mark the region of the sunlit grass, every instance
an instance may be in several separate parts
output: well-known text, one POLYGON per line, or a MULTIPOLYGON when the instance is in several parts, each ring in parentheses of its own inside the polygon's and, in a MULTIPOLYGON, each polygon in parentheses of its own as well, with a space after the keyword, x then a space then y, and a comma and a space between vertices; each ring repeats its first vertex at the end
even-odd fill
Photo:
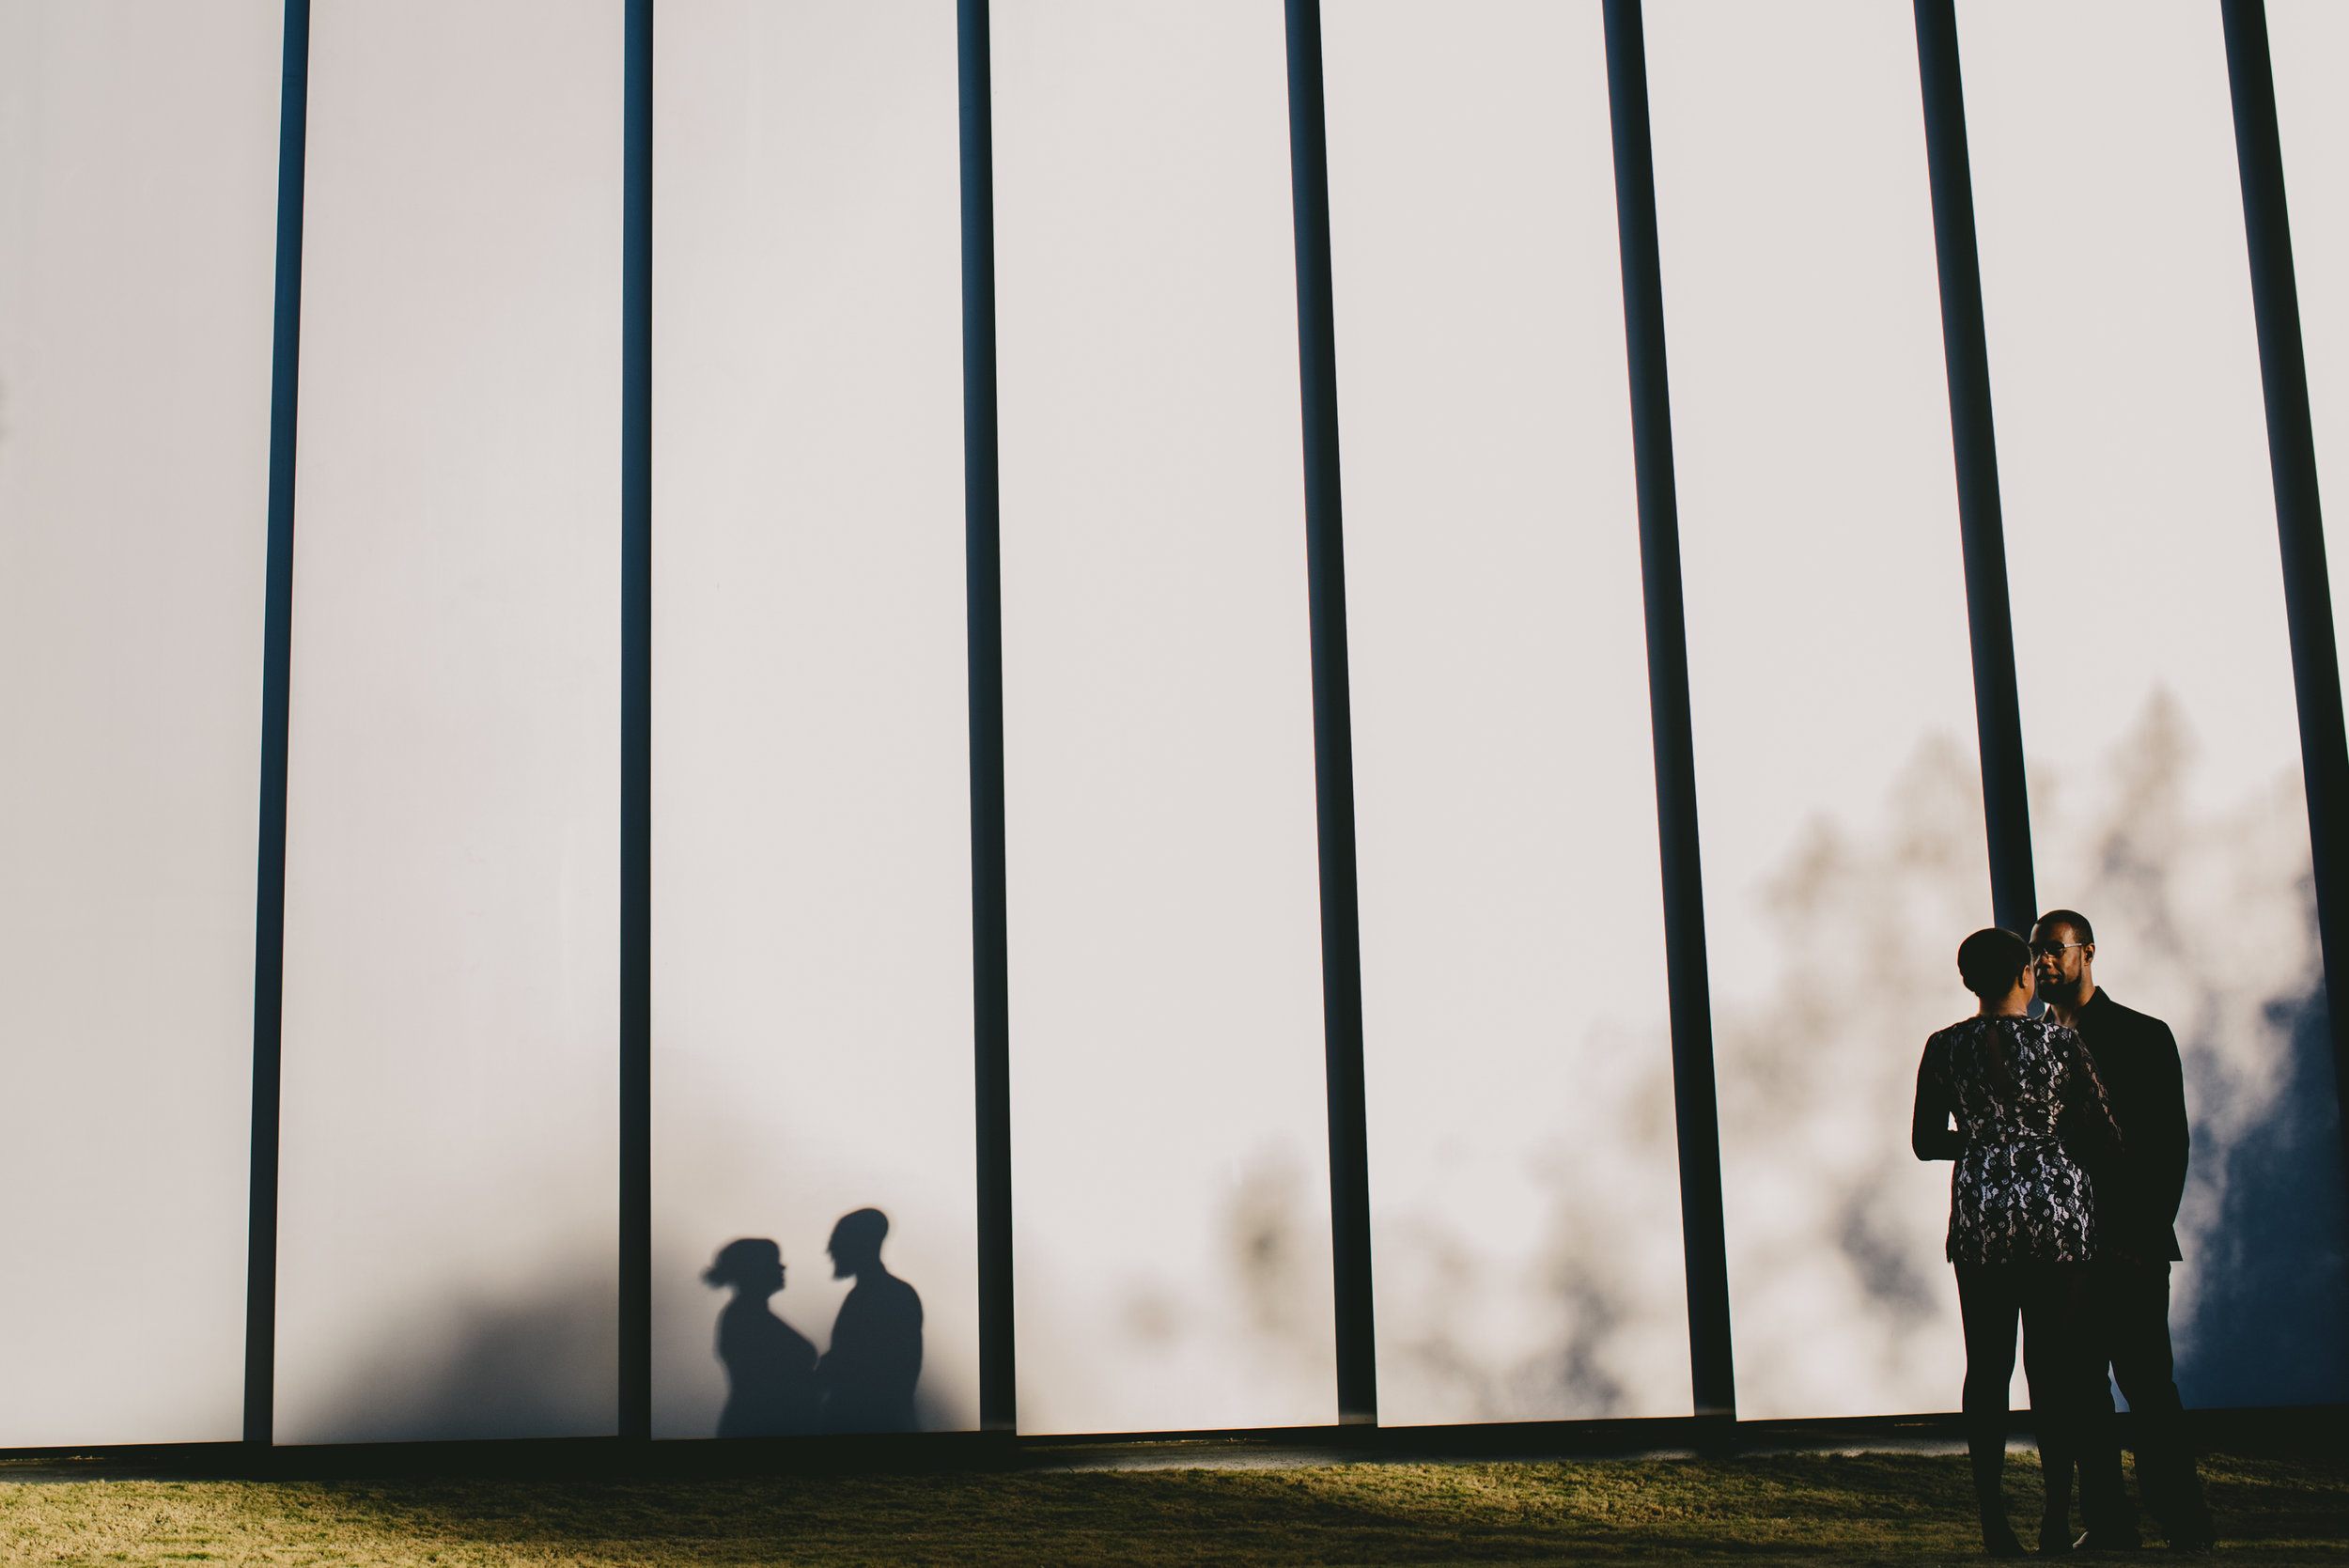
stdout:
MULTIPOLYGON (((404 1481, 377 1483, 82 1481, 0 1486, 0 1560, 12 1564, 171 1564, 624 1565, 1503 1563, 1732 1560, 1743 1563, 1922 1563, 1979 1560, 1963 1458, 1899 1454, 1482 1465, 1350 1465, 1300 1469, 777 1478, 690 1482, 404 1481)), ((2213 1458, 2203 1467, 2224 1536, 2217 1560, 2280 1564, 2349 1562, 2349 1461, 2213 1458)), ((2028 1456, 2010 1461, 2010 1501, 2018 1529, 2036 1517, 2037 1471, 2028 1456)))

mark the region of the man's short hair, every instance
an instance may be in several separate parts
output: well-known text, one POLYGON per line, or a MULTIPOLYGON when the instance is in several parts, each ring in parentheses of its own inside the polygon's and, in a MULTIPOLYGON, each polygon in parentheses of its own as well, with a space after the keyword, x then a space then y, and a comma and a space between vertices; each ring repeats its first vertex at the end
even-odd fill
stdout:
POLYGON ((834 1247, 843 1246, 877 1253, 889 1232, 889 1220, 884 1212, 868 1207, 856 1210, 843 1216, 835 1224, 832 1240, 834 1247))
POLYGON ((1983 928, 1966 938, 1958 952, 1958 966, 1967 989, 1985 1000, 2002 997, 2013 988, 2032 959, 2027 940, 2014 932, 2001 928, 1983 928))
POLYGON ((2095 940, 2091 924, 2085 916, 2072 909, 2060 908, 2047 911, 2035 923, 2035 927, 2052 924, 2064 924, 2072 928, 2082 944, 2092 944, 2095 940))

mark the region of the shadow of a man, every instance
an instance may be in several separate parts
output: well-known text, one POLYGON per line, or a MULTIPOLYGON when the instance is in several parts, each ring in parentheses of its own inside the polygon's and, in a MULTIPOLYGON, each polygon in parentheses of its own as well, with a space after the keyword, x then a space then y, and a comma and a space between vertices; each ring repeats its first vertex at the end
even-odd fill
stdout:
POLYGON ((913 1397, 922 1361, 922 1308, 916 1290, 886 1270, 879 1254, 890 1224, 884 1213, 864 1207, 837 1220, 828 1249, 834 1264, 834 1276, 857 1281, 839 1309, 828 1350, 817 1370, 817 1380, 824 1391, 823 1430, 837 1433, 916 1431, 913 1397))

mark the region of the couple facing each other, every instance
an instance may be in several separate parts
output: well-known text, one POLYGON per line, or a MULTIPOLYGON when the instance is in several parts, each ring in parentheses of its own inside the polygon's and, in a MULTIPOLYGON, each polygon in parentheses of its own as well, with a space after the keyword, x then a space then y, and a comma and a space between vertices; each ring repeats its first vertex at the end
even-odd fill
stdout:
POLYGON ((863 1208, 837 1220, 828 1246, 835 1278, 856 1281, 837 1312, 828 1351, 819 1358, 811 1343, 770 1311, 767 1302, 785 1286, 786 1268, 777 1243, 765 1238, 739 1238, 721 1250, 703 1280, 712 1286, 731 1286, 735 1295, 720 1312, 716 1351, 728 1374, 729 1395, 717 1428, 719 1436, 915 1431, 914 1393, 922 1359, 922 1306, 914 1288, 888 1271, 879 1257, 889 1220, 879 1209, 863 1208))
POLYGON ((2116 1003, 2093 981, 2094 937, 2088 920, 2072 910, 2052 910, 2037 922, 2029 939, 1997 927, 1973 933, 1959 948, 1960 976, 1980 1001, 1977 1014, 1931 1036, 1920 1065, 1911 1140, 1918 1158, 1954 1160, 1947 1253, 1956 1274, 1967 1354, 1963 1405, 1985 1549, 1999 1557, 2022 1552, 2005 1515, 2001 1483, 2017 1319, 2046 1484, 2041 1552, 2136 1546, 2139 1536, 2122 1479, 2108 1368, 2132 1409, 2140 1496, 2174 1547, 2204 1548, 2213 1539, 2174 1383, 2168 1323, 2169 1266, 2181 1256, 2173 1232, 2189 1155, 2179 1049, 2166 1024, 2116 1003), (2073 1467, 2078 1467, 2085 1535, 2069 1532, 2073 1467))

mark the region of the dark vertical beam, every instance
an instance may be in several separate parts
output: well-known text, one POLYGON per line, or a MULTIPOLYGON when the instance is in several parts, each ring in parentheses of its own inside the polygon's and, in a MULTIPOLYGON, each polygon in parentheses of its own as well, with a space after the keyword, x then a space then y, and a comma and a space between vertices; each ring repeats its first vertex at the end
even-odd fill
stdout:
POLYGON ((621 488, 621 810, 618 1424, 622 1438, 649 1438, 651 1395, 650 1081, 651 768, 651 531, 653 0, 625 0, 621 488))
POLYGON ((2288 633, 2294 667, 2318 915, 2338 1090, 2349 1126, 2349 1011, 2337 1004, 2349 989, 2349 757, 2298 303, 2263 0, 2221 0, 2283 574, 2288 633))
POLYGON ((260 793, 257 852, 246 1331, 242 1433, 245 1443, 267 1449, 272 1442, 282 1051, 282 1013, 290 650, 309 22, 309 0, 286 0, 282 49, 281 112, 273 313, 262 683, 260 793))
POLYGON ((1967 132, 1953 0, 1914 0, 1914 15, 1926 138, 1976 700, 1978 733, 1995 923, 2018 933, 2029 933, 2037 910, 2011 612, 1967 132))
POLYGON ((999 491, 989 14, 988 0, 959 0, 957 8, 959 92, 969 736, 971 787, 981 1429, 1009 1433, 1017 1428, 1013 1261, 999 491))
POLYGON ((1666 939, 1686 1281, 1695 1414, 1734 1421, 1735 1408, 1719 1136, 1676 496, 1642 15, 1640 0, 1605 0, 1604 12, 1643 582, 1666 939))
POLYGON ((1346 586, 1319 0, 1286 0, 1288 90, 1301 394, 1303 461, 1317 815, 1321 944, 1333 1251, 1337 1391, 1340 1422, 1375 1425, 1377 1418, 1346 586))

